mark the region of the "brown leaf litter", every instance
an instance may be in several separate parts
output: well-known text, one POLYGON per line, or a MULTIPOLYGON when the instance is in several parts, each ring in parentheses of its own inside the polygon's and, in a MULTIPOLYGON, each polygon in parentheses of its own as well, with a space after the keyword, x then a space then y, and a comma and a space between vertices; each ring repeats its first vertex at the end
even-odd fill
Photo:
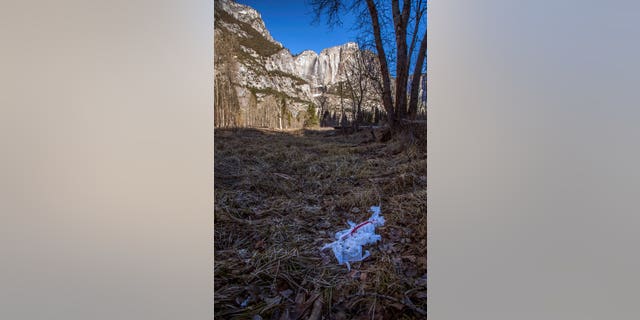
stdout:
POLYGON ((426 141, 420 140, 404 146, 401 138, 384 143, 368 141, 370 134, 365 131, 357 134, 328 136, 322 131, 301 130, 284 132, 265 129, 215 130, 214 196, 214 317, 221 319, 426 319, 427 280, 426 237, 427 228, 426 209, 426 141), (320 252, 320 246, 333 240, 335 232, 347 228, 346 220, 363 221, 370 216, 368 208, 379 204, 387 223, 375 231, 382 236, 382 241, 364 248, 372 252, 370 258, 352 264, 352 272, 339 265, 330 250, 320 252))

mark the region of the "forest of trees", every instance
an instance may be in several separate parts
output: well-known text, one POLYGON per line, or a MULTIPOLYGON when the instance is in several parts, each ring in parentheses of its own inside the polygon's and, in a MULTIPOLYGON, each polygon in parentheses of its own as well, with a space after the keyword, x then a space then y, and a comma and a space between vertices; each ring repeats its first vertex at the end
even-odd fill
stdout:
POLYGON ((222 33, 219 33, 215 38, 214 44, 216 53, 214 57, 214 127, 235 127, 240 125, 240 106, 237 94, 235 88, 235 81, 238 70, 238 65, 234 56, 234 52, 238 46, 237 40, 234 36, 222 33))

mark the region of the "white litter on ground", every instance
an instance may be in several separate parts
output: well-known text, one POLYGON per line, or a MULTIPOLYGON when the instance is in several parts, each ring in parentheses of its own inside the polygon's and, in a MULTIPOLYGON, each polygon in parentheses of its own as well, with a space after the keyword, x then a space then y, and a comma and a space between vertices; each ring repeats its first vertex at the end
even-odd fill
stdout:
POLYGON ((354 262, 361 261, 370 256, 370 252, 366 250, 363 256, 362 249, 363 245, 374 243, 382 239, 380 235, 375 234, 375 228, 384 225, 385 220, 381 215, 380 206, 372 206, 369 211, 374 213, 368 220, 356 225, 353 221, 348 221, 350 228, 337 232, 335 236, 337 240, 331 243, 324 245, 321 250, 331 248, 338 261, 339 265, 345 264, 350 271, 350 262, 354 262))

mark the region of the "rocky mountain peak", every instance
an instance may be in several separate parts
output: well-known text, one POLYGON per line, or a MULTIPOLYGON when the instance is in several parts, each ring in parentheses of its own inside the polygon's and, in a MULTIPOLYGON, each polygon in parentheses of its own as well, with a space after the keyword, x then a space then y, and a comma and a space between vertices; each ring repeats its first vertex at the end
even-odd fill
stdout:
POLYGON ((347 42, 347 43, 340 45, 323 49, 320 54, 330 54, 331 52, 348 51, 356 51, 360 48, 356 42, 347 42))
POLYGON ((232 16, 236 19, 240 21, 248 24, 254 29, 260 33, 263 37, 270 41, 282 46, 282 45, 273 38, 270 33, 267 29, 263 20, 260 14, 254 9, 248 6, 240 4, 232 0, 216 0, 216 5, 219 5, 219 8, 223 10, 232 16))
POLYGON ((311 50, 305 50, 300 53, 294 56, 296 58, 302 56, 316 56, 318 55, 315 51, 311 50))

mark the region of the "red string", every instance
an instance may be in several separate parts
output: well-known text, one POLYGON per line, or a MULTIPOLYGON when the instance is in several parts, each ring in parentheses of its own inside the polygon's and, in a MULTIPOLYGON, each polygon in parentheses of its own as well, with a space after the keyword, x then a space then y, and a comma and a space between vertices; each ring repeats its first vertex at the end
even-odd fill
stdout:
POLYGON ((354 233, 360 228, 365 225, 369 223, 373 223, 370 221, 366 221, 362 223, 361 223, 355 227, 354 228, 350 233, 344 235, 341 239, 345 239, 348 236, 354 233))

